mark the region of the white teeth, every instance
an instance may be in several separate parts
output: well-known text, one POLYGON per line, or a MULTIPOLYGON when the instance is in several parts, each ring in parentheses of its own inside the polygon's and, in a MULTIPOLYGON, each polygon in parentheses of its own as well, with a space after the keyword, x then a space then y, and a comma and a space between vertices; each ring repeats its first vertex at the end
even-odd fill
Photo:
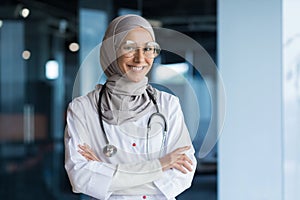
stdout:
POLYGON ((145 67, 140 66, 142 67, 137 67, 131 66, 133 71, 140 71, 145 67))

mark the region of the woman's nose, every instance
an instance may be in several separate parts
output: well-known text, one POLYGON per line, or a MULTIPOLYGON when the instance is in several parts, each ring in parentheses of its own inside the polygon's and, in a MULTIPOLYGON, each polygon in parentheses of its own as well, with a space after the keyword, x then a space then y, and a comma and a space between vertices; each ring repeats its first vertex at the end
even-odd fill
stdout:
POLYGON ((145 60, 145 56, 142 48, 137 48, 139 49, 136 49, 134 56, 134 61, 137 62, 141 62, 145 60))

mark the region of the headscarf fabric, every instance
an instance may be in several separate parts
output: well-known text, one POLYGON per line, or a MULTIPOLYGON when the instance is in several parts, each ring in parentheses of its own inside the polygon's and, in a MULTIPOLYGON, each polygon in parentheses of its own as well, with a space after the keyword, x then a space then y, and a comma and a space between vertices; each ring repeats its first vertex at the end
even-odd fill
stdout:
POLYGON ((120 69, 117 62, 117 49, 121 44, 126 35, 132 30, 139 27, 143 28, 149 32, 155 42, 155 38, 153 30, 149 22, 141 16, 129 14, 131 15, 125 15, 115 18, 109 25, 105 33, 100 50, 100 62, 103 70, 107 77, 106 85, 106 89, 103 94, 101 101, 102 102, 101 109, 103 116, 103 120, 110 124, 117 125, 130 121, 134 121, 141 118, 143 116, 148 113, 151 108, 151 100, 147 93, 146 89, 155 95, 155 91, 148 83, 148 78, 144 77, 140 82, 131 82, 120 69))
POLYGON ((117 52, 116 54, 117 49, 121 44, 122 40, 125 38, 129 31, 139 27, 143 28, 149 32, 152 37, 153 41, 155 41, 155 36, 151 24, 147 20, 140 16, 131 14, 120 16, 112 21, 109 25, 105 33, 102 43, 100 51, 100 62, 103 70, 107 77, 109 77, 115 74, 123 75, 123 74, 118 66, 117 61, 117 52))

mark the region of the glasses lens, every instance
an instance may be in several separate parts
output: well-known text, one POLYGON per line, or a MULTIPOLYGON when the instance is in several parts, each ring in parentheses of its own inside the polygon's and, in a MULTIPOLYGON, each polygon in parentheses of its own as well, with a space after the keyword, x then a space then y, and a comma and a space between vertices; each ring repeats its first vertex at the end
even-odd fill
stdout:
POLYGON ((121 55, 124 55, 126 57, 133 57, 135 52, 137 48, 137 44, 134 42, 129 40, 127 41, 123 44, 121 46, 120 51, 121 55))
POLYGON ((154 42, 150 42, 148 43, 147 43, 145 48, 144 49, 144 53, 146 57, 150 58, 154 58, 158 56, 160 52, 160 47, 158 43, 154 42))
POLYGON ((120 52, 121 56, 123 55, 128 58, 129 58, 133 57, 138 49, 141 49, 146 57, 149 58, 154 58, 158 56, 161 50, 159 44, 155 42, 149 42, 144 46, 146 47, 138 47, 136 43, 136 42, 128 40, 122 44, 120 48, 120 52))

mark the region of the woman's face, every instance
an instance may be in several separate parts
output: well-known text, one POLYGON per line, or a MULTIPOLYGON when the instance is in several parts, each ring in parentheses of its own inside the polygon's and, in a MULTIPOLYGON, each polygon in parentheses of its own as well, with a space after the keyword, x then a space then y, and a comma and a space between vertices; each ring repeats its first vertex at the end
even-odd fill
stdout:
POLYGON ((123 43, 118 50, 118 56, 117 61, 118 65, 122 72, 126 75, 128 79, 134 82, 140 82, 150 70, 153 64, 154 58, 145 57, 144 51, 146 44, 153 41, 153 40, 149 32, 142 28, 136 28, 131 30, 123 40, 123 43), (126 53, 130 51, 132 53, 126 53))

